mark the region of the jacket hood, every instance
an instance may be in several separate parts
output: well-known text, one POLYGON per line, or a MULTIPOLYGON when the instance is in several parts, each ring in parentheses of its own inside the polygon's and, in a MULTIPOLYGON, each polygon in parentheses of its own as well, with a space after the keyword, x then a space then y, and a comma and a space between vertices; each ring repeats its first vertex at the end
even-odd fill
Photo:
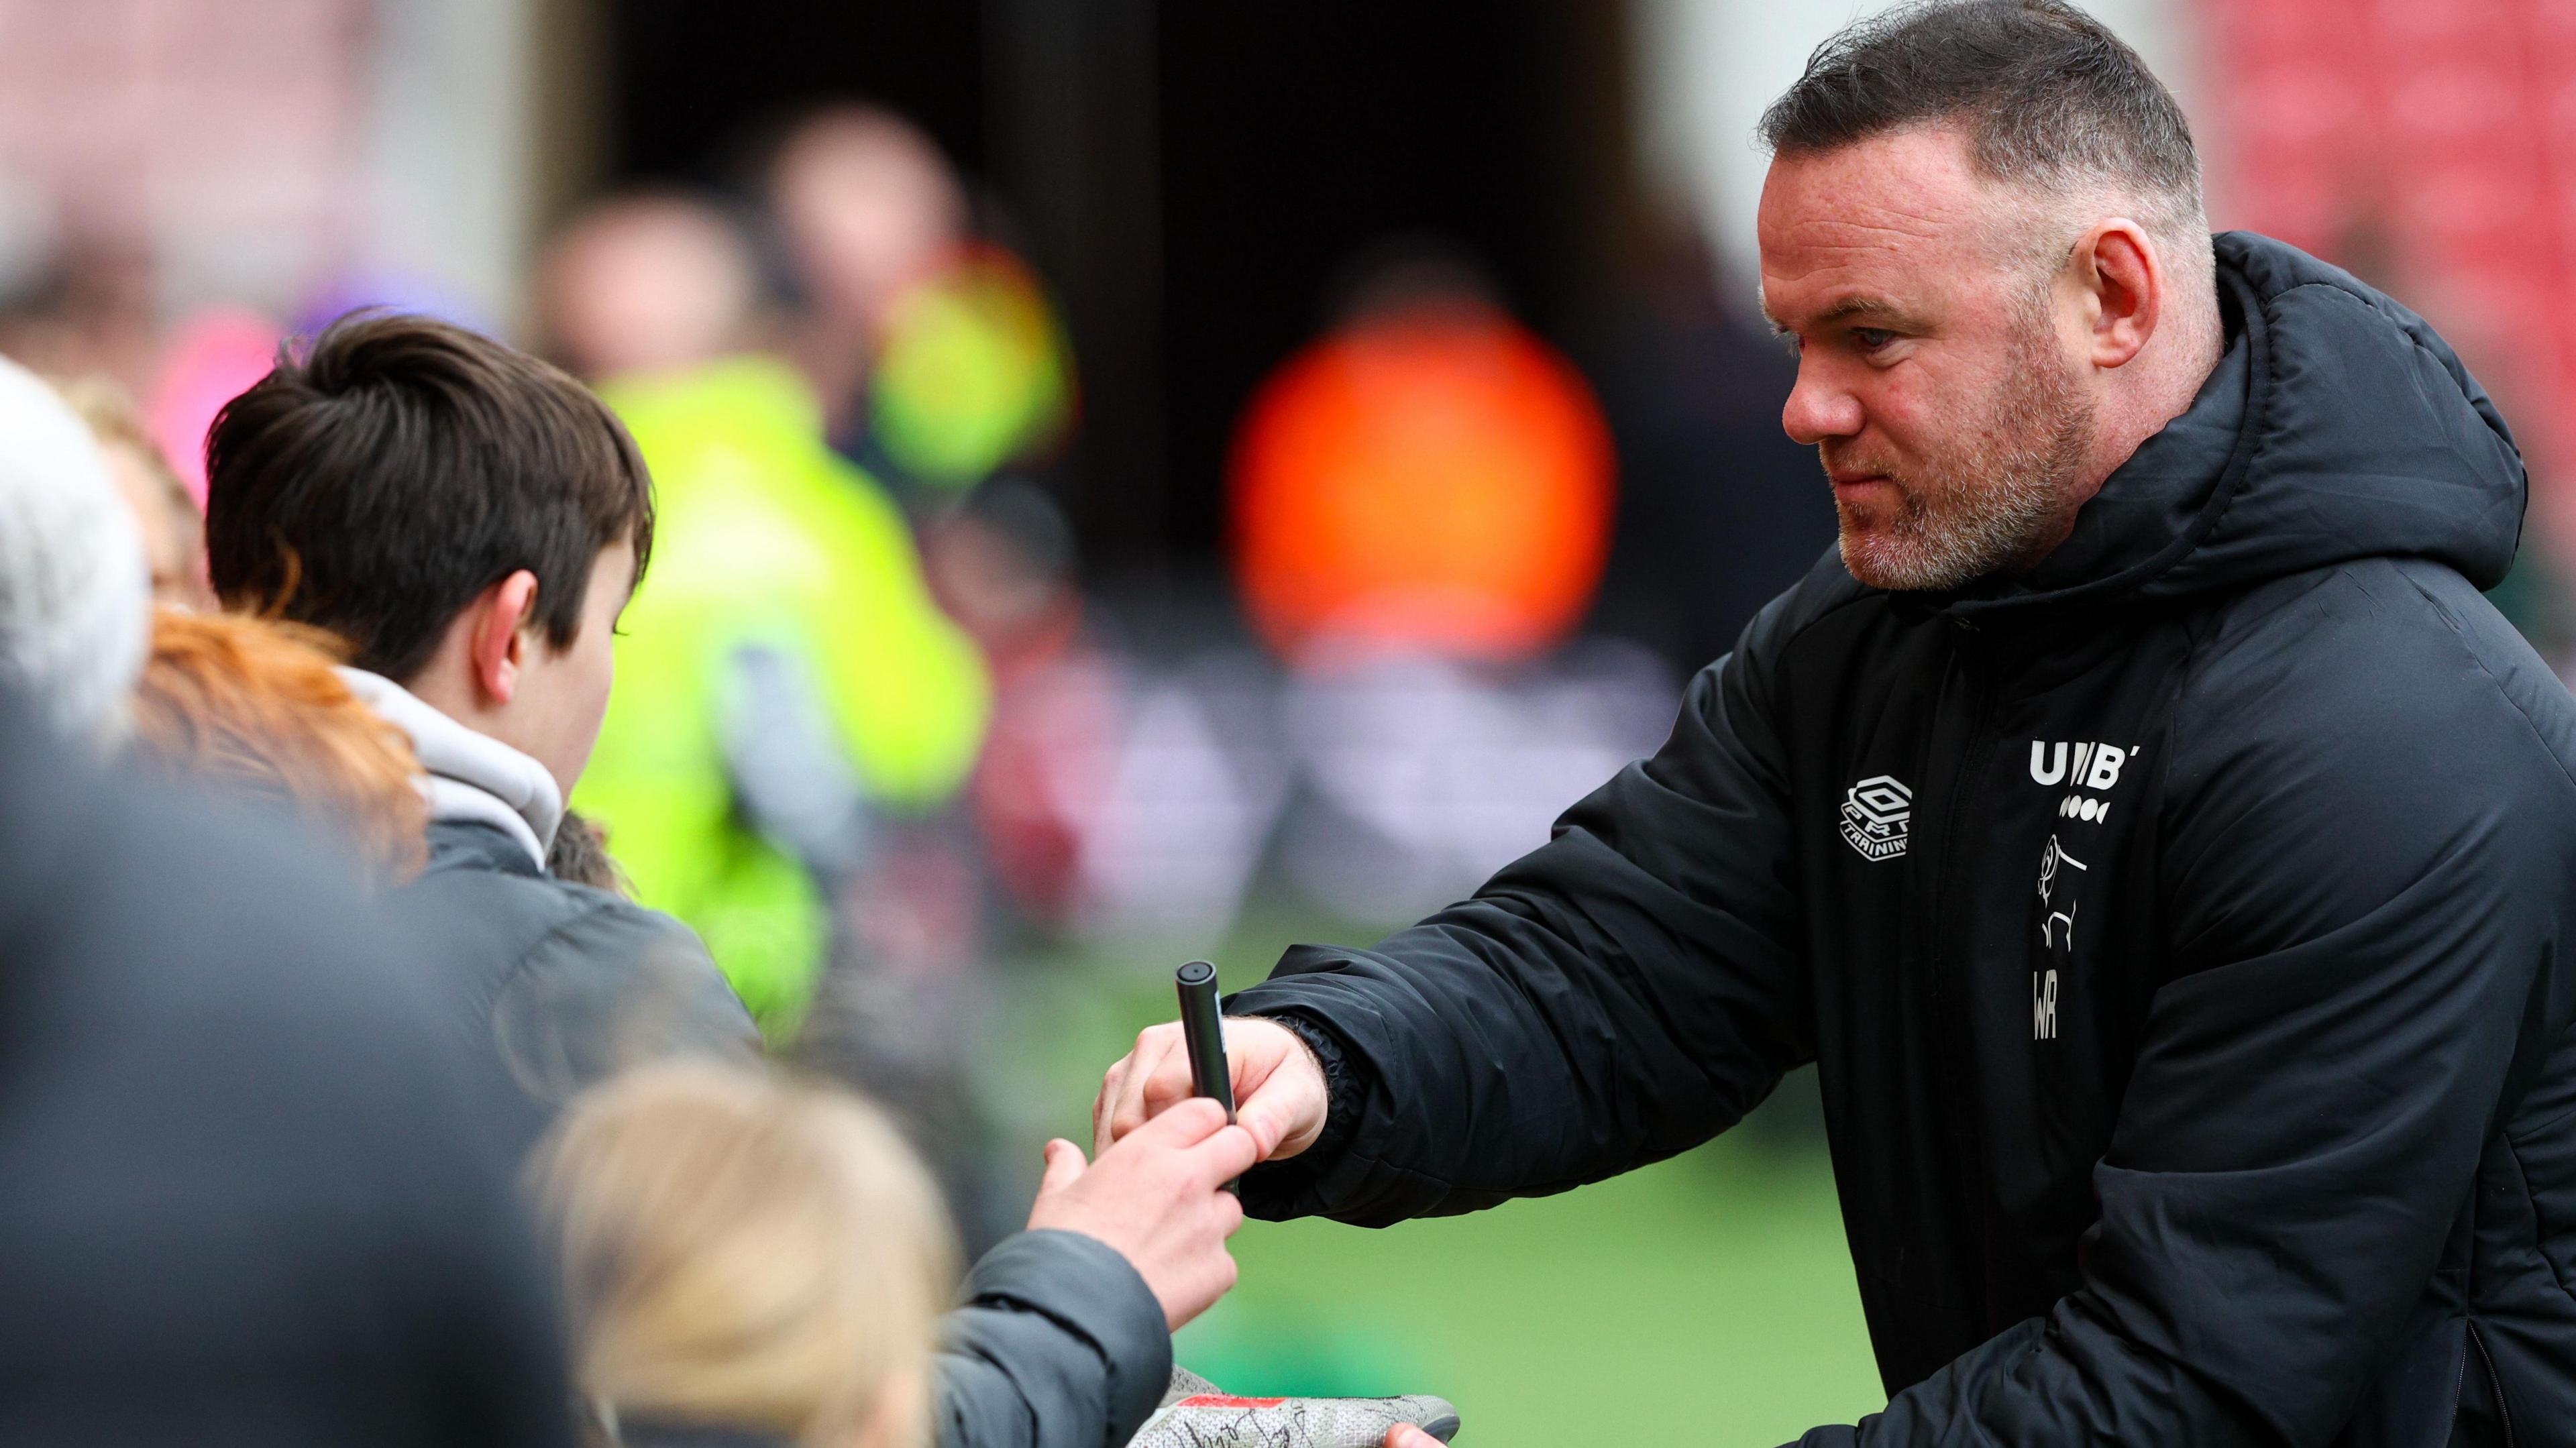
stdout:
POLYGON ((1943 602, 1959 616, 2017 615, 2042 605, 2164 601, 2251 586, 2272 578, 2365 557, 2421 557, 2443 562, 2483 590, 2499 583, 2515 557, 2527 493, 2525 466, 2502 417, 2447 344, 2416 314, 2338 268, 2265 236, 2234 231, 2215 237, 2218 282, 2231 327, 2230 346, 2189 409, 2142 445, 2081 511, 2069 540, 2026 577, 1986 580, 1943 602))
POLYGON ((498 740, 468 728, 384 676, 345 666, 336 671, 356 696, 385 721, 405 731, 423 771, 419 783, 432 822, 471 822, 498 828, 528 854, 541 875, 564 811, 562 792, 551 774, 540 761, 498 740))

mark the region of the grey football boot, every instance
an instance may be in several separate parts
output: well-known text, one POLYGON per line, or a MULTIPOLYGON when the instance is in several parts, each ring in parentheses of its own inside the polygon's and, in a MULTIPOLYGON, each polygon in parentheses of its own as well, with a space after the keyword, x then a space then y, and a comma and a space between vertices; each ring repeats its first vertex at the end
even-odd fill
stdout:
POLYGON ((1446 1444, 1461 1424, 1457 1408, 1441 1398, 1425 1395, 1372 1398, 1305 1398, 1247 1397, 1225 1394, 1206 1379, 1176 1367, 1162 1404, 1130 1442, 1129 1448, 1379 1448, 1392 1426, 1409 1422, 1446 1444))

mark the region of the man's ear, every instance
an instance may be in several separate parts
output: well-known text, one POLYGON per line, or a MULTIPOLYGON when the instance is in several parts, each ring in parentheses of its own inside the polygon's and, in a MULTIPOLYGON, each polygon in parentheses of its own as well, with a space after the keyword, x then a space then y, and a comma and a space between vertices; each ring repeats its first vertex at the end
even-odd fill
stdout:
POLYGON ((489 588, 473 607, 475 611, 469 642, 469 656, 476 692, 493 707, 512 703, 525 659, 524 629, 532 618, 538 584, 533 572, 521 568, 489 588))
POLYGON ((2118 368, 2137 356, 2154 334, 2169 280, 2144 227, 2126 217, 2116 217, 2098 224, 2078 246, 2075 258, 2079 283, 2088 293, 2089 361, 2100 369, 2118 368))

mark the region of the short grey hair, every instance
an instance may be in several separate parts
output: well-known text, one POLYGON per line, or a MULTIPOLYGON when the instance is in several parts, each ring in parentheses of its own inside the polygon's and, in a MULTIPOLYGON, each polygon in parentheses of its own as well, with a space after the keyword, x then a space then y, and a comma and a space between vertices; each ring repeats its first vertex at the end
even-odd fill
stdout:
POLYGON ((125 732, 129 696, 143 666, 150 631, 150 575, 138 525, 89 429, 57 392, 25 368, 0 358, 0 687, 21 695, 65 737, 106 748, 125 732))
POLYGON ((1976 168, 1989 178, 2065 195, 2103 186, 2133 195, 2147 213, 2137 218, 2161 239, 2206 257, 2208 247, 2199 158, 2182 108, 2136 53, 2096 19, 2063 0, 1928 0, 1853 23, 1814 50, 1800 78, 1763 114, 1758 136, 1775 155, 1818 154, 1908 127, 1954 124, 1965 132, 1976 168))

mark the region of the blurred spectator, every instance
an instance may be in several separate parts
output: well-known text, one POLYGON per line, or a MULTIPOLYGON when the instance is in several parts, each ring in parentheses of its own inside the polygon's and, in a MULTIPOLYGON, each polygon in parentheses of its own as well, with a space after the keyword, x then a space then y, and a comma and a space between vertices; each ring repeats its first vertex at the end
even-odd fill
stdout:
POLYGON ((428 868, 404 895, 448 923, 461 948, 446 985, 460 1027, 483 1042, 519 1091, 496 1107, 525 1141, 579 1085, 636 1060, 683 1054, 753 1057, 757 1033, 696 938, 678 922, 607 893, 548 877, 544 866, 568 790, 583 772, 611 686, 611 632, 655 536, 650 481, 629 437, 600 401, 563 372, 482 336, 430 319, 373 313, 337 324, 225 408, 210 440, 209 556, 214 583, 228 607, 281 614, 336 634, 354 662, 341 675, 361 701, 409 737, 430 809, 428 868))
POLYGON ((1074 576, 1072 529, 1052 500, 1034 486, 999 478, 976 490, 957 511, 933 524, 924 537, 925 568, 933 595, 979 644, 994 678, 994 718, 972 782, 972 803, 986 858, 1004 900, 1025 919, 1051 929, 1062 925, 1076 902, 1083 830, 1098 807, 1115 741, 1107 664, 1084 630, 1084 604, 1074 576))
POLYGON ((317 630, 241 616, 191 614, 162 610, 154 620, 152 649, 135 697, 136 730, 142 753, 166 767, 290 805, 320 832, 352 843, 374 879, 399 884, 417 876, 425 860, 426 805, 412 782, 417 768, 408 737, 360 702, 335 670, 336 639, 317 630))
POLYGON ((594 381, 634 374, 676 374, 743 346, 757 298, 758 274, 748 245, 727 217, 712 206, 676 193, 641 193, 610 198, 583 211, 550 241, 538 269, 537 292, 540 321, 550 347, 574 373, 594 381))
POLYGON ((1240 1204, 1219 1185, 1253 1158, 1254 1143, 1209 1103, 1172 1113, 1087 1166, 1074 1144, 1055 1140, 1027 1229, 983 1256, 967 1279, 963 1305, 939 1320, 935 1405, 931 1402, 934 1316, 954 1296, 956 1254, 923 1165, 879 1112, 846 1093, 751 1072, 680 1063, 642 1069, 593 1089, 566 1114, 538 1165, 538 1184, 556 1235, 575 1331, 576 1385, 601 1440, 636 1448, 755 1442, 811 1448, 921 1448, 934 1421, 941 1448, 1084 1448, 1125 1443, 1157 1405, 1171 1377, 1170 1331, 1204 1311, 1234 1280, 1224 1242, 1241 1220, 1240 1204))
MULTIPOLYGON (((809 1003, 832 940, 831 907, 878 869, 876 819, 925 816, 953 798, 978 753, 990 690, 972 642, 932 602, 906 520, 869 479, 825 446, 817 400, 794 370, 776 359, 744 354, 679 376, 631 377, 605 389, 653 469, 664 544, 627 614, 615 692, 579 799, 611 830, 642 897, 692 923, 772 1036, 792 1034, 809 1003)), ((934 922, 957 914, 936 900, 896 894, 873 925, 917 909, 934 922)), ((925 948, 952 953, 957 942, 938 938, 925 948)))
POLYGON ((1343 324, 1275 371, 1251 404, 1237 437, 1229 476, 1237 572, 1254 619, 1271 645, 1298 666, 1408 651, 1500 662, 1531 658, 1566 637, 1590 602, 1606 550, 1613 486, 1610 440, 1586 383, 1560 356, 1506 314, 1471 270, 1437 252, 1391 261, 1357 287, 1343 324))
POLYGON ((471 1111, 466 1065, 422 991, 435 929, 361 903, 347 874, 263 821, 101 774, 41 737, 16 700, 0 701, 0 977, 7 985, 0 1025, 0 1298, 0 1441, 35 1444, 561 1445, 568 1442, 563 1363, 551 1297, 503 1156, 471 1111))
POLYGON ((967 238, 968 214, 964 189, 931 139, 899 116, 871 107, 844 105, 812 115, 791 131, 769 167, 768 193, 788 259, 810 311, 797 332, 791 351, 823 402, 825 426, 836 439, 849 434, 862 419, 866 382, 902 294, 936 273, 967 238))
POLYGON ((147 429, 129 394, 110 378, 95 374, 60 383, 60 390, 89 427, 105 453, 111 474, 140 526, 150 567, 153 595, 160 604, 203 610, 215 606, 206 575, 203 516, 200 506, 147 429))
POLYGON ((785 1085, 754 1074, 683 1067, 642 1071, 600 1087, 569 1110, 540 1167, 542 1197, 560 1243, 566 1302, 576 1324, 574 1383, 601 1439, 632 1448, 700 1443, 719 1430, 814 1448, 921 1448, 927 1441, 929 1372, 937 1317, 956 1291, 955 1253, 935 1188, 896 1130, 856 1097, 785 1085))
POLYGON ((770 202, 806 311, 794 331, 790 351, 822 399, 827 436, 916 512, 937 513, 1007 466, 1040 460, 1060 442, 1072 414, 1070 351, 1037 279, 1017 257, 991 241, 971 238, 965 189, 931 140, 902 118, 866 106, 823 110, 791 130, 767 176, 770 202))
POLYGON ((60 376, 103 374, 138 392, 150 382, 160 343, 152 261, 142 248, 88 235, 68 238, 32 282, 0 301, 0 353, 42 374, 60 376))
POLYGON ((203 307, 181 320, 166 342, 158 375, 149 394, 149 424, 151 433, 201 511, 206 501, 206 439, 222 405, 267 375, 283 338, 274 322, 243 305, 220 304, 203 307))
POLYGON ((59 394, 21 366, 0 359, 0 519, 0 687, 16 687, 39 705, 56 732, 99 748, 111 747, 128 726, 127 697, 143 662, 149 630, 150 572, 133 512, 119 496, 103 453, 88 429, 59 394))
POLYGON ((363 266, 336 271, 311 288, 293 314, 292 335, 310 337, 318 334, 334 323, 360 311, 384 311, 431 317, 490 337, 500 334, 491 317, 451 286, 424 271, 397 267, 363 266))

